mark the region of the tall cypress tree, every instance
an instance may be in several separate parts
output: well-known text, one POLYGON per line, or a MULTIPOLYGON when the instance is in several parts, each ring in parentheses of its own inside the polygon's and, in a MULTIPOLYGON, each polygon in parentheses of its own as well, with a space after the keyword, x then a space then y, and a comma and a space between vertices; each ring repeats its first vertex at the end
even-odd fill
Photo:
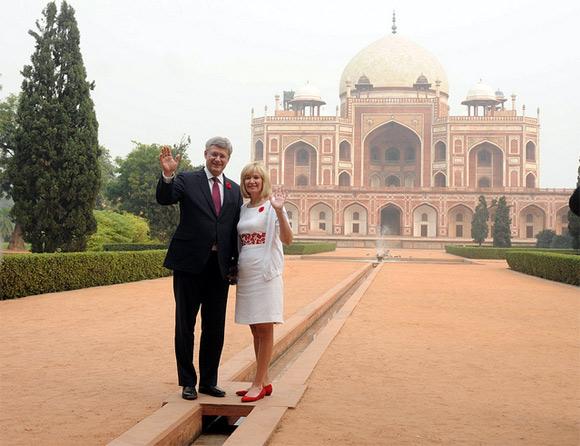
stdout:
POLYGON ((86 73, 79 46, 80 37, 73 9, 63 0, 59 14, 55 2, 49 2, 43 12, 43 19, 36 23, 37 31, 29 31, 36 41, 35 50, 31 58, 31 65, 26 65, 22 72, 24 77, 17 118, 19 126, 14 154, 9 167, 13 183, 14 217, 22 226, 25 239, 30 242, 33 252, 76 251, 85 250, 87 237, 96 230, 96 222, 92 213, 100 183, 98 134, 98 125, 90 92, 95 86, 86 80, 86 73))
MULTIPOLYGON (((570 209, 568 212, 568 231, 572 239, 572 247, 575 249, 580 249, 580 216, 576 215, 570 209)), ((577 184, 577 188, 580 188, 580 164, 578 168, 577 184)))
POLYGON ((509 216, 509 208, 507 204, 505 196, 501 196, 497 202, 497 206, 494 220, 493 233, 493 246, 498 247, 511 247, 511 229, 510 231, 511 219, 509 216))
POLYGON ((475 212, 472 219, 471 232, 471 236, 474 241, 480 246, 485 240, 488 234, 488 226, 487 222, 489 217, 489 212, 487 207, 487 203, 485 198, 482 194, 479 198, 479 202, 476 207, 475 212))

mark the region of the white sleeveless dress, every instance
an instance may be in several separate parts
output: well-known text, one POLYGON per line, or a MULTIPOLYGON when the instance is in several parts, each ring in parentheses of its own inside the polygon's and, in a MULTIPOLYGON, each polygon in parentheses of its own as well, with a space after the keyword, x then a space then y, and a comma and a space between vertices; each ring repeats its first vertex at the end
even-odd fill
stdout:
POLYGON ((257 207, 249 207, 245 203, 241 209, 240 219, 237 226, 241 244, 238 265, 238 281, 236 293, 235 322, 240 324, 283 323, 283 284, 281 275, 266 281, 264 277, 264 266, 265 250, 268 245, 274 248, 276 244, 265 244, 266 238, 271 236, 278 237, 279 228, 277 220, 275 234, 266 234, 267 216, 271 209, 271 202, 267 202, 257 207))

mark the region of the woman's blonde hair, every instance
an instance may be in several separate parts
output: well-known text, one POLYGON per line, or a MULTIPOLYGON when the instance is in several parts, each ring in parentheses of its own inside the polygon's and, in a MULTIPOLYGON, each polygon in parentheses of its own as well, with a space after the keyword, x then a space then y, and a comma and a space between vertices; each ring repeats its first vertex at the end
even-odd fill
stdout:
POLYGON ((240 185, 242 194, 244 198, 250 198, 250 196, 246 189, 244 181, 245 177, 253 174, 258 173, 262 179, 262 190, 260 196, 261 199, 269 197, 272 193, 272 189, 270 179, 268 174, 265 168, 262 163, 257 162, 253 162, 248 164, 242 169, 240 177, 240 185))

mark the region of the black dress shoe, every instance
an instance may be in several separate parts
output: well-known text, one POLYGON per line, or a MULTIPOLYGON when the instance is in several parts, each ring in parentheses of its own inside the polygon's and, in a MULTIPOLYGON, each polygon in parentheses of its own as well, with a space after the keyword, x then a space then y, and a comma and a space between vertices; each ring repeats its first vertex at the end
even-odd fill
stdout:
POLYGON ((184 386, 182 392, 182 398, 188 400, 194 400, 198 398, 197 392, 194 386, 184 386))
POLYGON ((200 393, 209 395, 215 397, 225 397, 226 393, 225 391, 216 386, 208 386, 200 385, 199 387, 199 391, 200 393))

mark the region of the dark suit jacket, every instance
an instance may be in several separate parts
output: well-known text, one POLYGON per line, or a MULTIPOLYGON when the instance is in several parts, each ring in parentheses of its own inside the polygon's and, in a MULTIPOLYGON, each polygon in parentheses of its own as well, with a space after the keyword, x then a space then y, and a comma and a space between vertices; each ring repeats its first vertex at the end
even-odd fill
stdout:
POLYGON ((229 271, 229 267, 237 264, 238 251, 237 228, 241 206, 243 202, 239 185, 224 177, 224 196, 220 215, 216 216, 205 170, 179 173, 171 183, 164 183, 162 176, 158 183, 156 195, 158 204, 167 205, 179 203, 180 209, 180 221, 171 241, 164 263, 165 268, 194 273, 201 273, 210 255, 212 245, 217 244, 220 270, 224 279, 229 271))

